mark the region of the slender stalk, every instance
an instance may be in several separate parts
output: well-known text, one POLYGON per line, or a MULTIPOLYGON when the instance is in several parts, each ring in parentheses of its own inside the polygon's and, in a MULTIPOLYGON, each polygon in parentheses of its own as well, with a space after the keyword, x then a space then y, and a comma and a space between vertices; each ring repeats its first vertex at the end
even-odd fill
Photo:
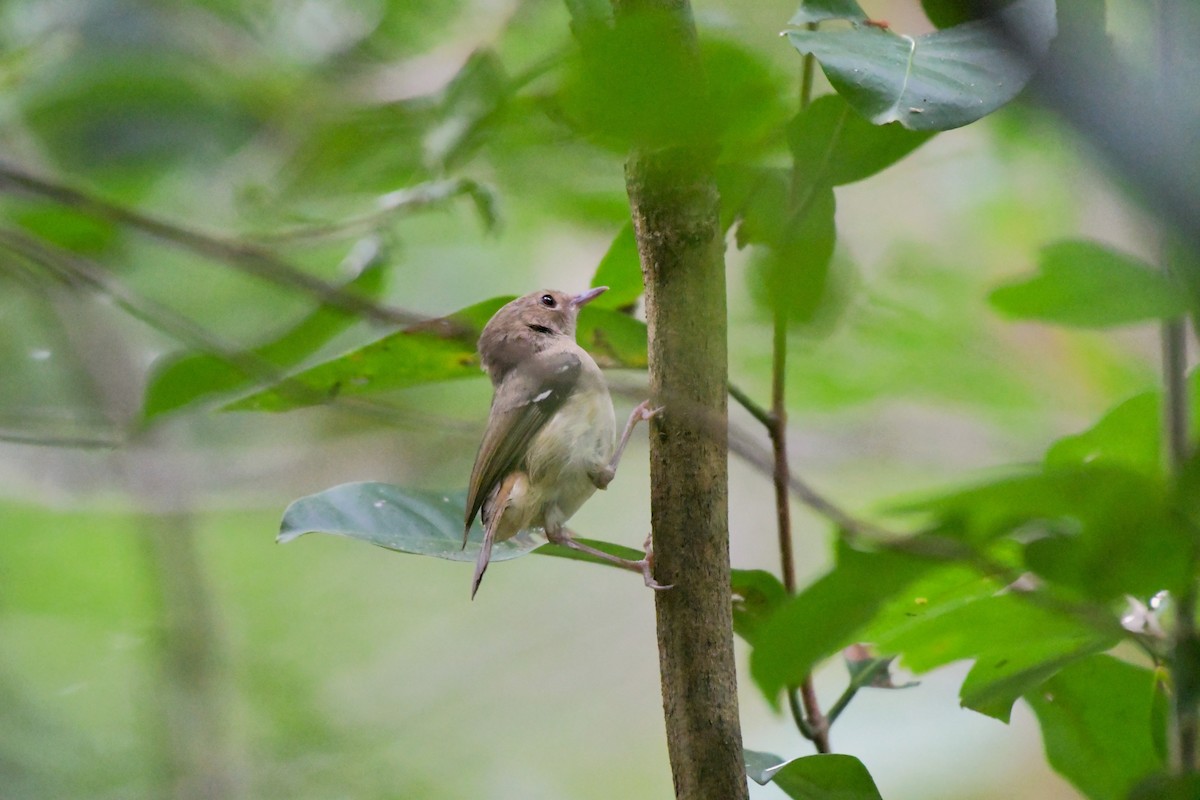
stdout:
MULTIPOLYGON (((1194 545, 1192 579, 1176 600, 1176 620, 1171 639, 1171 669, 1174 692, 1171 719, 1170 759, 1172 768, 1178 775, 1196 772, 1200 740, 1200 636, 1197 631, 1196 617, 1197 595, 1194 573, 1196 553, 1194 545)), ((1183 318, 1163 322, 1161 332, 1164 391, 1163 435, 1169 468, 1174 475, 1180 474, 1191 457, 1190 435, 1188 430, 1189 408, 1186 378, 1187 360, 1187 327, 1183 318)), ((1181 20, 1174 18, 1180 11, 1180 4, 1174 0, 1159 0, 1155 3, 1156 25, 1156 48, 1158 56, 1157 97, 1160 103, 1167 103, 1173 93, 1170 85, 1178 67, 1174 46, 1181 20)), ((1170 234, 1164 233, 1161 251, 1161 268, 1169 274, 1173 272, 1170 253, 1170 234)))
MULTIPOLYGON (((1196 620, 1197 595, 1194 580, 1176 600, 1176 619, 1171 642, 1171 668, 1174 690, 1172 714, 1171 759, 1172 768, 1179 774, 1193 773, 1197 767, 1198 745, 1200 741, 1200 637, 1197 633, 1196 620)), ((1182 319, 1163 322, 1161 331, 1164 386, 1163 433, 1169 465, 1173 473, 1179 474, 1190 456, 1186 375, 1186 324, 1182 319)))
MULTIPOLYGON (((790 503, 790 471, 787 450, 786 374, 787 354, 787 309, 777 303, 773 310, 772 362, 772 399, 769 428, 773 451, 773 475, 782 579, 789 594, 795 594, 796 586, 790 503)), ((829 724, 821 710, 811 673, 805 677, 798 689, 800 704, 796 703, 796 693, 789 688, 789 706, 799 731, 813 741, 819 753, 830 753, 829 724)), ((812 55, 806 55, 803 61, 799 101, 802 111, 811 104, 814 63, 812 55)))

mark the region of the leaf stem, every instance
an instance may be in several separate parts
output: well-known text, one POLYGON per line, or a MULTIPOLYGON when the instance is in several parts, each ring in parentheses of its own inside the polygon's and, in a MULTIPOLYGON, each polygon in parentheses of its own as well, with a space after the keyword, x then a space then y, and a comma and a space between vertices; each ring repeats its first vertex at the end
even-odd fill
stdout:
MULTIPOLYGON (((1172 716, 1171 760, 1173 769, 1180 774, 1196 772, 1200 737, 1200 639, 1196 626, 1197 596, 1194 577, 1176 601, 1176 619, 1171 642, 1171 667, 1174 689, 1172 716)), ((1179 475, 1190 457, 1188 422, 1188 402, 1186 380, 1186 323, 1181 319, 1164 321, 1161 331, 1164 387, 1163 432, 1171 474, 1179 475)))
POLYGON ((860 689, 871 684, 879 674, 886 672, 890 663, 889 659, 880 658, 854 675, 840 697, 830 708, 827 714, 828 724, 832 725, 849 704, 860 689))

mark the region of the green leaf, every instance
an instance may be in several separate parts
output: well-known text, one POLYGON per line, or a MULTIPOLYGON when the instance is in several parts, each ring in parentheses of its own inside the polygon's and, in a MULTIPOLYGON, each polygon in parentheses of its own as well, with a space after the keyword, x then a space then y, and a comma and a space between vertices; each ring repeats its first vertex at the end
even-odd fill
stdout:
MULTIPOLYGON (((330 402, 339 397, 365 396, 438 381, 481 376, 475 343, 484 325, 498 309, 513 298, 499 297, 476 304, 446 317, 428 321, 387 336, 361 348, 288 377, 276 386, 256 393, 226 406, 223 410, 283 411, 330 402)), ((643 368, 646 364, 647 341, 645 324, 624 314, 601 308, 585 308, 579 318, 577 336, 580 345, 589 351, 601 366, 643 368)))
MULTIPOLYGON (((474 524, 467 547, 463 548, 462 535, 466 493, 445 494, 410 490, 384 483, 362 482, 341 485, 293 501, 285 511, 277 540, 282 543, 291 541, 306 533, 320 532, 354 538, 394 551, 435 557, 456 561, 475 561, 483 532, 478 519, 474 524)), ((512 559, 526 554, 544 542, 524 533, 512 539, 494 544, 492 561, 512 559)))
POLYGON ((1117 637, 1100 635, 1080 629, 1078 633, 1043 641, 1028 641, 1014 648, 988 648, 979 655, 960 688, 960 699, 963 706, 1006 723, 1010 721, 1012 706, 1021 696, 1037 687, 1066 666, 1086 657, 1105 651, 1116 644, 1117 637))
POLYGON ((749 243, 767 245, 757 249, 748 274, 752 296, 759 306, 767 309, 782 308, 791 323, 808 323, 816 318, 826 299, 830 266, 836 242, 834 190, 827 186, 812 186, 807 198, 794 207, 789 203, 789 191, 775 176, 760 187, 747 206, 737 237, 739 246, 749 243))
POLYGON ((1080 467, 1088 463, 1121 465, 1154 476, 1162 476, 1161 431, 1161 392, 1144 392, 1121 403, 1105 414, 1095 425, 1083 432, 1063 437, 1052 444, 1045 456, 1045 465, 1050 468, 1080 467))
POLYGON ((800 681, 823 659, 837 653, 845 646, 857 640, 859 631, 869 623, 887 601, 932 568, 935 562, 895 552, 865 552, 854 549, 843 543, 839 547, 836 567, 795 597, 786 601, 755 633, 756 645, 751 655, 751 675, 769 702, 776 703, 781 690, 800 681))
POLYGON ((1167 275, 1134 258, 1093 242, 1079 241, 1063 241, 1044 248, 1039 259, 1039 272, 1032 277, 1003 286, 993 291, 989 298, 994 307, 1009 317, 1041 321, 1086 328, 1104 328, 1152 320, 1175 318, 1187 312, 1187 298, 1167 275))
POLYGON ((286 379, 275 387, 261 391, 226 406, 224 410, 283 411, 330 402, 340 397, 364 396, 426 383, 481 375, 475 345, 479 332, 493 314, 512 297, 499 297, 471 306, 445 318, 422 323, 390 335, 349 353, 307 369, 286 379))
POLYGON ((1163 588, 1177 590, 1187 582, 1190 568, 1190 535, 1176 514, 1174 502, 1162 480, 1121 467, 1089 463, 1079 467, 1049 468, 1036 474, 1006 478, 907 508, 933 512, 941 533, 979 545, 1004 536, 1020 536, 1026 566, 1042 577, 1089 598, 1105 601, 1127 594, 1146 597, 1163 588))
POLYGON ((873 125, 853 111, 842 95, 830 94, 816 99, 808 108, 797 114, 787 128, 787 136, 796 171, 806 183, 826 184, 836 186, 862 180, 887 168, 930 139, 934 131, 911 131, 897 123, 873 125))
MULTIPOLYGON (((987 115, 1015 97, 1032 75, 1033 66, 1027 54, 1015 50, 1003 32, 1003 24, 1017 25, 1034 43, 1035 56, 1043 53, 1056 32, 1054 0, 1019 0, 1000 12, 1003 21, 979 20, 916 37, 900 35, 876 26, 862 24, 861 9, 838 15, 856 24, 849 30, 793 30, 785 33, 791 44, 802 53, 815 55, 834 88, 861 114, 877 125, 896 121, 913 130, 945 130, 965 125, 987 115)), ((833 16, 822 11, 822 20, 833 16)))
POLYGON ((1155 680, 1153 672, 1106 655, 1096 655, 1066 667, 1040 687, 1025 696, 1039 719, 1048 763, 1091 800, 1122 800, 1138 782, 1163 766, 1154 748, 1150 731, 1155 680))
POLYGON ((590 286, 608 286, 609 290, 590 303, 591 307, 621 310, 632 308, 644 291, 640 260, 632 223, 627 221, 618 232, 597 268, 590 286))
POLYGON ((734 631, 752 646, 756 644, 759 630, 781 604, 787 600, 788 594, 782 583, 771 573, 761 570, 732 570, 731 585, 733 600, 733 619, 734 631))
POLYGON ((882 800, 879 792, 872 778, 860 760, 852 756, 841 754, 822 754, 803 757, 785 762, 772 754, 743 750, 748 776, 761 786, 772 782, 793 800, 882 800))
POLYGON ((644 369, 647 365, 647 329, 645 323, 620 312, 603 308, 584 307, 578 321, 577 340, 595 359, 600 366, 608 368, 623 368, 644 369))
POLYGON ((1069 662, 1112 646, 1120 638, 1117 631, 1105 633, 1033 605, 1031 601, 1013 593, 998 595, 1001 585, 965 566, 951 565, 936 568, 900 591, 886 604, 858 638, 875 643, 875 650, 886 655, 902 655, 906 667, 921 673, 951 662, 973 658, 977 661, 960 689, 962 705, 1007 723, 1014 701, 1069 662))
MULTIPOLYGON (((155 363, 151 371, 144 397, 142 417, 147 421, 163 414, 182 409, 200 400, 248 388, 259 375, 247 375, 240 367, 214 355, 204 354, 172 354, 155 363)), ((330 306, 322 306, 274 340, 249 352, 254 359, 277 368, 291 367, 308 357, 338 334, 360 320, 357 315, 330 306)), ((377 248, 365 257, 360 274, 341 288, 363 297, 377 298, 382 291, 386 272, 381 250, 377 248)), ((365 239, 361 244, 375 245, 365 239)))

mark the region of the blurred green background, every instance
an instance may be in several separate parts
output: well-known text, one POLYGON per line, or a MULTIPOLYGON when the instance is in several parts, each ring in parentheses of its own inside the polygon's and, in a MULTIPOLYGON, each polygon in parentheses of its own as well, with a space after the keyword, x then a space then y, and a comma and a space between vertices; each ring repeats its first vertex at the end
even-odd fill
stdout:
MULTIPOLYGON (((232 270, 228 263, 0 182, 3 226, 106 267, 108 288, 51 280, 3 249, 0 267, 0 797, 23 798, 662 798, 672 793, 660 709, 651 594, 628 574, 538 557, 495 565, 474 604, 468 601, 469 566, 396 555, 348 540, 313 536, 282 548, 272 542, 283 508, 295 497, 352 480, 377 480, 443 491, 464 486, 491 394, 483 376, 392 393, 383 416, 337 405, 277 414, 221 413, 211 403, 144 420, 143 393, 156 360, 181 349, 179 330, 199 325, 216 343, 245 352, 287 330, 314 308, 313 296, 232 270)), ((572 126, 569 13, 563 2, 502 0, 8 0, 0 5, 0 127, 5 163, 226 241, 268 243, 293 265, 333 283, 362 235, 270 238, 378 212, 381 198, 425 181, 462 177, 490 187, 501 222, 492 230, 467 196, 369 224, 382 250, 384 303, 428 316, 539 287, 583 289, 627 216, 620 151, 572 126)), ((1020 103, 965 129, 943 133, 882 176, 837 190, 838 247, 831 293, 817 321, 794 332, 789 387, 794 469, 841 504, 868 514, 886 500, 954 483, 992 466, 1037 459, 1050 438, 1084 428, 1115 401, 1156 384, 1156 333, 1149 327, 1099 334, 1002 321, 987 305, 987 293, 1006 278, 1030 271, 1039 248, 1062 237, 1089 237, 1139 255, 1154 250, 1147 224, 1090 162, 1087 150, 1042 113, 1020 103)), ((1009 727, 957 707, 956 688, 966 667, 931 673, 914 690, 862 693, 833 732, 834 748, 860 756, 891 800, 1076 797, 1044 764, 1036 724, 1020 704, 1009 727)), ((747 148, 759 147, 760 127, 790 114, 801 60, 778 36, 795 3, 697 0, 700 35, 725 46, 747 148)), ((770 314, 754 303, 746 253, 729 247, 731 378, 764 400, 769 382, 770 314)), ((617 482, 580 511, 573 527, 590 536, 637 546, 650 525, 644 439, 639 434, 617 482)), ((730 474, 733 566, 773 568, 777 561, 770 480, 737 459, 730 474)), ((774 715, 747 682, 741 704, 746 747, 788 754, 808 752, 786 719, 774 715)), ((829 562, 828 525, 796 507, 800 575, 810 579, 829 562)), ((898 31, 929 30, 917 1, 862 2, 898 31)), ((323 343, 312 359, 349 350, 391 329, 361 321, 323 343)), ((640 393, 644 375, 619 369, 619 417, 640 393)), ((843 666, 834 663, 816 677, 827 699, 841 690, 843 666)), ((783 797, 775 788, 751 786, 754 798, 783 797)))

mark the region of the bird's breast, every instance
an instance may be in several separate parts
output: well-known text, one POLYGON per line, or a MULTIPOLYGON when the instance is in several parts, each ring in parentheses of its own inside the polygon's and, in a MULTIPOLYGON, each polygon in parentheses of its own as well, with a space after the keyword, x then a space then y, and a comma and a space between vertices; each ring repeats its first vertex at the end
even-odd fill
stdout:
POLYGON ((611 459, 615 446, 615 420, 611 397, 603 386, 573 393, 532 440, 525 465, 530 477, 531 491, 548 511, 555 508, 565 522, 596 489, 590 475, 611 459))

